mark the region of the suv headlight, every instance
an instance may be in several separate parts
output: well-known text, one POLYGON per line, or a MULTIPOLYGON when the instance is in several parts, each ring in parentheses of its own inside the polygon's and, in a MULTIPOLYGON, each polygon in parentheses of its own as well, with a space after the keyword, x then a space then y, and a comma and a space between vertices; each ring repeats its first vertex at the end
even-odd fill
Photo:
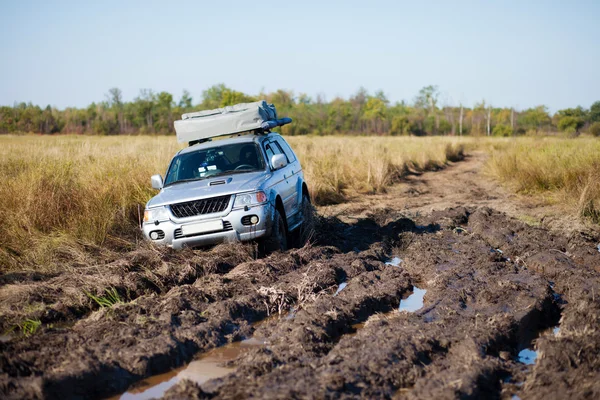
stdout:
POLYGON ((251 193, 237 194, 234 201, 233 208, 240 208, 244 207, 263 203, 267 201, 267 197, 264 191, 258 191, 251 193))
POLYGON ((166 206, 156 207, 157 208, 146 209, 144 212, 144 216, 143 221, 146 222, 162 221, 166 221, 170 219, 170 215, 168 210, 166 206))

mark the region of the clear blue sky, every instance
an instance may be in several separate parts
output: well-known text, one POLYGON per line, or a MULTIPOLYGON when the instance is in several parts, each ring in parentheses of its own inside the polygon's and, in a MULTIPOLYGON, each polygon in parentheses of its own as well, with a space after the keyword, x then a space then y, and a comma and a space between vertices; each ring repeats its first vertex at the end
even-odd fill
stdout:
POLYGON ((412 100, 421 87, 431 84, 439 85, 443 103, 471 105, 483 99, 496 106, 513 106, 521 109, 545 103, 552 110, 580 105, 587 107, 600 98, 600 1, 361 1, 212 1, 167 2, 141 1, 0 1, 0 105, 28 100, 43 106, 84 106, 104 99, 109 87, 120 87, 126 100, 132 100, 142 88, 172 92, 177 101, 183 89, 189 90, 197 103, 203 89, 220 82, 251 95, 263 90, 288 89, 315 97, 319 93, 329 100, 336 96, 348 97, 362 85, 372 92, 381 88, 392 101, 412 100))

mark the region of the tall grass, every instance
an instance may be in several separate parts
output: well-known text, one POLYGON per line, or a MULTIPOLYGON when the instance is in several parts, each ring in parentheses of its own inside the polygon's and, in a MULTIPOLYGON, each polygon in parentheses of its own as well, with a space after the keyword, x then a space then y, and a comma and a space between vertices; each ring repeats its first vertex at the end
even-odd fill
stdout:
POLYGON ((287 139, 300 158, 313 200, 318 204, 325 204, 343 201, 348 193, 380 193, 397 181, 409 171, 422 171, 442 168, 449 160, 456 161, 463 158, 463 144, 468 142, 454 138, 439 137, 433 138, 391 137, 290 137, 287 139))
POLYGON ((176 141, 153 137, 56 137, 42 136, 0 137, 0 197, 2 201, 0 212, 0 263, 4 267, 21 268, 22 264, 29 265, 39 265, 57 261, 57 251, 64 252, 70 247, 86 243, 103 244, 108 240, 132 239, 136 233, 137 209, 138 204, 143 204, 155 193, 148 185, 150 174, 165 170, 169 159, 178 147, 176 141))
POLYGON ((498 142, 489 146, 490 156, 487 165, 487 171, 519 193, 541 195, 551 202, 563 204, 572 209, 582 218, 600 223, 600 140, 591 138, 563 139, 559 138, 523 138, 516 140, 510 140, 498 142))
MULTIPOLYGON (((0 212, 0 271, 46 267, 82 256, 81 249, 89 245, 132 248, 138 238, 138 205, 142 205, 157 192, 150 188, 149 177, 155 173, 164 173, 171 157, 180 148, 174 137, 12 136, 0 136, 0 197, 2 201, 0 212)), ((344 201, 351 192, 366 193, 382 192, 409 170, 423 170, 439 168, 450 159, 460 159, 462 149, 455 139, 439 138, 293 137, 288 138, 302 162, 313 198, 319 204, 344 201)))

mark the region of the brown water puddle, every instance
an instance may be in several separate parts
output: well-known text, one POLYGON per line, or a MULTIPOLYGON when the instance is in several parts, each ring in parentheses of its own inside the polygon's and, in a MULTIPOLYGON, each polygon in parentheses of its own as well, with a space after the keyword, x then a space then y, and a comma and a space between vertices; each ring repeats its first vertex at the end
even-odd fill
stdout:
MULTIPOLYGON (((264 346, 266 343, 264 339, 255 337, 251 337, 244 340, 231 343, 211 350, 201 355, 196 359, 187 365, 162 374, 152 376, 143 380, 127 390, 125 393, 111 397, 106 400, 143 400, 162 397, 167 390, 179 382, 184 379, 190 380, 200 385, 212 379, 219 378, 235 371, 235 368, 225 367, 225 363, 235 360, 246 352, 253 348, 264 346)), ((282 318, 278 315, 272 316, 253 324, 255 329, 269 320, 282 318)))
POLYGON ((246 340, 232 343, 226 345, 209 351, 190 363, 186 366, 170 371, 166 373, 150 377, 137 384, 124 393, 110 398, 109 400, 142 400, 162 397, 167 390, 183 379, 187 379, 201 385, 209 380, 222 377, 230 373, 235 371, 235 368, 226 367, 222 366, 227 362, 234 360, 252 348, 264 345, 264 341, 255 338, 251 338, 246 340))

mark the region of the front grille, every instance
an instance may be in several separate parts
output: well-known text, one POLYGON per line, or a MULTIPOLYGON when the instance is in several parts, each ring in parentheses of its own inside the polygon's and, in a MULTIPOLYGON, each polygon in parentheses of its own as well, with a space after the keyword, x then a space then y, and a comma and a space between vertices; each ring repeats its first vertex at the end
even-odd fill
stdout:
POLYGON ((172 213, 178 218, 188 217, 213 213, 221 212, 228 208, 231 195, 223 196, 174 204, 170 205, 172 213))
MULTIPOLYGON (((215 233, 220 232, 224 232, 233 230, 233 228, 230 222, 228 221, 223 221, 223 230, 215 232, 198 233, 196 234, 185 236, 187 237, 197 236, 207 234, 215 233)), ((177 239, 183 238, 184 236, 182 233, 182 230, 183 229, 179 228, 174 231, 174 238, 177 239)))

